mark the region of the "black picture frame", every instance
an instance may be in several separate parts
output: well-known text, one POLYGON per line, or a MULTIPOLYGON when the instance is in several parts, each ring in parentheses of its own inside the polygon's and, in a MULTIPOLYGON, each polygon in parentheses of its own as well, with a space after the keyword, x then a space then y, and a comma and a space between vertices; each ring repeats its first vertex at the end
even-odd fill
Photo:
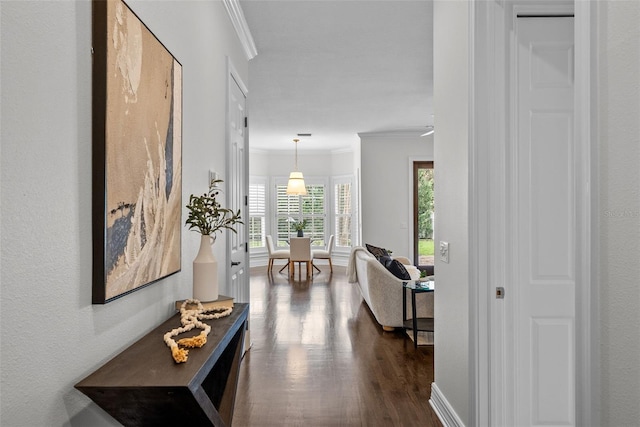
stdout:
POLYGON ((103 304, 145 287, 181 270, 182 196, 182 66, 123 0, 93 0, 92 136, 92 226, 93 248, 92 304, 103 304))

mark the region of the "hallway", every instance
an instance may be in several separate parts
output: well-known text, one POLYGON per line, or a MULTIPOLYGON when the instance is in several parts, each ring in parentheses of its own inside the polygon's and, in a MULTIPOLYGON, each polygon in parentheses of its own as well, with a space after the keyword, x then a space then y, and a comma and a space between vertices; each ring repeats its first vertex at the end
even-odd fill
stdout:
POLYGON ((250 323, 252 347, 245 355, 241 367, 233 423, 237 426, 441 426, 428 401, 433 380, 433 346, 422 346, 414 350, 413 343, 401 331, 383 332, 362 300, 358 286, 347 282, 344 267, 334 267, 334 274, 330 274, 327 266, 321 265, 322 272, 315 274, 312 283, 297 277, 290 284, 285 271, 279 274, 277 267, 270 278, 266 273, 266 267, 252 268, 251 273, 251 302, 250 323))

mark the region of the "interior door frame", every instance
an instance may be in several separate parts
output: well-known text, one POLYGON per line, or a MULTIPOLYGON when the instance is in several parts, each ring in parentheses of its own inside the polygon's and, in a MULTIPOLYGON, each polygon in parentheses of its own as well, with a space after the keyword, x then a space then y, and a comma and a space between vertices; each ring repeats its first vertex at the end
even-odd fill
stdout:
MULTIPOLYGON (((227 82, 226 111, 228 111, 231 100, 231 91, 232 85, 237 84, 245 98, 245 106, 248 96, 248 88, 237 71, 229 57, 227 57, 227 82)), ((248 204, 246 203, 249 190, 249 158, 248 154, 249 146, 249 129, 246 125, 244 134, 245 160, 244 190, 245 200, 243 212, 245 217, 248 213, 248 204)), ((231 131, 228 116, 225 122, 226 166, 227 171, 231 170, 232 154, 228 146, 231 136, 231 131)), ((249 253, 246 249, 243 261, 246 271, 244 275, 246 294, 246 300, 240 302, 248 302, 250 297, 249 292, 249 278, 250 274, 249 257, 249 253)), ((232 244, 230 239, 226 239, 227 243, 226 248, 226 259, 231 260, 232 244)), ((238 225, 244 228, 244 233, 248 241, 249 223, 246 218, 242 218, 244 224, 238 225)), ((231 264, 226 262, 226 277, 230 278, 231 264)), ((229 195, 231 182, 226 182, 226 191, 229 195)))
MULTIPOLYGON (((516 5, 533 13, 550 14, 558 2, 492 0, 484 2, 471 2, 470 30, 469 177, 469 322, 470 374, 469 401, 470 425, 503 425, 513 410, 512 397, 504 395, 492 395, 496 382, 509 382, 507 360, 502 357, 508 349, 497 346, 496 335, 504 334, 504 330, 492 330, 492 325, 513 318, 506 305, 495 304, 495 288, 505 281, 507 267, 503 264, 506 241, 503 224, 510 219, 505 215, 506 161, 505 145, 510 133, 509 100, 507 89, 511 76, 508 53, 511 40, 510 27, 516 5)), ((592 425, 597 419, 599 400, 598 301, 598 267, 596 262, 598 251, 596 238, 598 234, 596 217, 598 196, 596 186, 591 184, 597 176, 597 145, 590 135, 597 135, 596 121, 592 120, 597 90, 593 65, 596 59, 596 20, 598 11, 596 2, 571 1, 574 15, 575 68, 574 131, 576 155, 580 160, 576 168, 576 212, 578 224, 576 267, 578 285, 576 292, 576 425, 592 425)))

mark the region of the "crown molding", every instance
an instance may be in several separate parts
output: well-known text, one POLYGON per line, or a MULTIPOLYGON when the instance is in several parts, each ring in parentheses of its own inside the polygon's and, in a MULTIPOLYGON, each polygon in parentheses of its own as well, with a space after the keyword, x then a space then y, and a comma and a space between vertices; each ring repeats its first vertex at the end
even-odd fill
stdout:
POLYGON ((222 0, 232 24, 235 30, 248 60, 250 60, 257 55, 257 50, 252 36, 238 0, 222 0))

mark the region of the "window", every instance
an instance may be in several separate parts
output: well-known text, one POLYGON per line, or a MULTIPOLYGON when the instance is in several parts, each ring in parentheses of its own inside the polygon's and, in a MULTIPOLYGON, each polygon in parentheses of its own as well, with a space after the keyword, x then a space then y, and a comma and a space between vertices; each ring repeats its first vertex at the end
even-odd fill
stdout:
POLYGON ((334 185, 334 208, 335 240, 336 247, 351 247, 352 210, 351 183, 338 183, 334 185))
POLYGON ((323 246, 325 233, 325 185, 307 185, 307 196, 294 196, 286 194, 286 184, 280 185, 279 183, 276 187, 276 227, 277 231, 274 245, 281 247, 287 246, 287 242, 289 238, 297 233, 291 224, 295 221, 300 221, 305 219, 309 222, 304 231, 305 237, 310 237, 313 245, 323 246))
POLYGON ((264 248, 266 244, 266 185, 264 182, 251 182, 249 186, 249 221, 248 225, 249 231, 249 244, 250 248, 264 248))

